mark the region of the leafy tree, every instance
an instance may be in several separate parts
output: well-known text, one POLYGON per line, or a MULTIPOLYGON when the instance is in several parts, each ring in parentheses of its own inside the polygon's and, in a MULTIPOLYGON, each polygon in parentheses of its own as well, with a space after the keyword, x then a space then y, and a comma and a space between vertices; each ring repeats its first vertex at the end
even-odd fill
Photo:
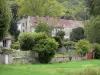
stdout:
POLYGON ((85 1, 83 0, 64 0, 66 1, 62 2, 62 4, 64 7, 65 14, 62 16, 62 18, 67 19, 81 20, 85 20, 87 17, 86 16, 87 14, 86 9, 87 9, 85 5, 85 1))
POLYGON ((44 33, 35 33, 29 32, 26 32, 22 33, 19 37, 19 41, 21 50, 26 50, 24 51, 31 50, 32 50, 34 46, 37 42, 38 40, 42 39, 46 39, 47 37, 48 36, 44 33))
POLYGON ((85 56, 87 52, 89 52, 91 48, 91 46, 89 42, 90 41, 85 40, 82 40, 78 41, 79 42, 75 45, 76 51, 76 52, 82 56, 85 56))
POLYGON ((100 15, 100 7, 99 3, 100 5, 100 0, 87 0, 87 4, 89 8, 90 15, 94 16, 99 15, 100 15))
POLYGON ((94 56, 95 59, 100 59, 100 44, 94 43, 96 44, 93 44, 94 56))
POLYGON ((35 32, 44 32, 49 36, 53 35, 52 34, 52 26, 46 23, 39 23, 35 30, 35 32))
POLYGON ((40 63, 49 63, 52 58, 52 56, 53 58, 58 47, 58 44, 54 39, 48 38, 44 39, 40 39, 37 43, 37 45, 36 43, 34 47, 33 48, 33 52, 34 50, 38 52, 39 56, 39 58, 38 58, 40 63))
POLYGON ((85 33, 87 37, 88 40, 93 43, 100 43, 100 16, 97 16, 95 19, 94 17, 92 18, 88 21, 87 22, 85 26, 85 33))
POLYGON ((70 36, 70 40, 77 42, 78 40, 83 39, 85 38, 84 31, 85 30, 81 27, 77 27, 79 28, 74 28, 71 33, 70 36))
POLYGON ((11 15, 7 4, 6 0, 0 0, 0 40, 1 40, 7 35, 10 23, 11 15))
POLYGON ((58 31, 56 34, 56 36, 60 37, 61 40, 63 40, 65 35, 65 32, 63 31, 58 31))
POLYGON ((63 12, 61 4, 55 0, 17 0, 17 2, 20 8, 19 9, 19 14, 18 12, 19 16, 40 16, 38 17, 44 16, 48 16, 57 17, 62 15, 62 10, 63 12))
POLYGON ((17 24, 18 18, 18 14, 17 16, 18 8, 19 8, 17 4, 11 4, 10 6, 12 13, 12 17, 13 15, 11 23, 9 30, 10 33, 13 37, 14 35, 14 40, 17 41, 18 41, 18 37, 20 33, 20 30, 19 32, 17 24))
POLYGON ((58 44, 54 39, 50 38, 49 39, 45 33, 37 33, 25 32, 21 34, 19 38, 20 45, 21 49, 27 51, 25 50, 30 50, 34 52, 37 52, 38 54, 38 58, 40 63, 48 63, 52 58, 55 54, 55 52, 58 46, 58 44))

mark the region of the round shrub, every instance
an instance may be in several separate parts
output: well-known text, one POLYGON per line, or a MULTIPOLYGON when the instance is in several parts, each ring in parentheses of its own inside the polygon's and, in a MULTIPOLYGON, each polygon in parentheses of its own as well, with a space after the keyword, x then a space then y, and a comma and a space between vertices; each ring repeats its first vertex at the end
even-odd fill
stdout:
POLYGON ((55 53, 58 47, 58 44, 54 39, 48 38, 44 39, 40 39, 37 43, 36 45, 35 43, 35 46, 33 48, 34 51, 38 52, 38 59, 40 63, 49 63, 54 55, 55 55, 55 53))
POLYGON ((27 51, 28 50, 32 50, 32 49, 34 46, 35 42, 35 38, 33 33, 29 32, 26 32, 22 33, 19 37, 19 41, 21 50, 27 51))

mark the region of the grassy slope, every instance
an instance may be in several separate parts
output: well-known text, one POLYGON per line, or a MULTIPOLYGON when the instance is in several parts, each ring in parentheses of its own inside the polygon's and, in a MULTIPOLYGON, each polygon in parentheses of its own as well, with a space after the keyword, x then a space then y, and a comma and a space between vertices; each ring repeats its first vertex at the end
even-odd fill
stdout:
POLYGON ((36 64, 30 65, 32 64, 28 65, 1 65, 0 68, 0 75, 68 75, 66 74, 71 75, 68 73, 74 73, 74 75, 80 71, 84 68, 89 66, 90 67, 96 67, 100 66, 100 60, 89 60, 87 61, 73 62, 60 63, 52 64, 36 64))

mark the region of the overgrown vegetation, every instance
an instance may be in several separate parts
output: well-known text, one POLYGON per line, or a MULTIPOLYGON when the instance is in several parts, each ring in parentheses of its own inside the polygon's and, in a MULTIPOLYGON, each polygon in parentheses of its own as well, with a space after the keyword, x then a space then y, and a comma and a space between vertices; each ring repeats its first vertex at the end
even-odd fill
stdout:
POLYGON ((38 58, 40 63, 48 63, 52 58, 55 54, 56 51, 58 47, 58 43, 52 38, 50 38, 44 33, 30 33, 24 32, 26 33, 22 33, 19 38, 20 46, 22 50, 30 50, 34 52, 37 52, 38 54, 38 58))

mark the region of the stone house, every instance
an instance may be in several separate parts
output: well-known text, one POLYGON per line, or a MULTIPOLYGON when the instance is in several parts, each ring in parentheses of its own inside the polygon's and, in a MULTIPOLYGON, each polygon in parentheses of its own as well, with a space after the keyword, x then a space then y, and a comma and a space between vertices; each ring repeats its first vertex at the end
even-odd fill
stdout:
MULTIPOLYGON (((62 30, 66 33, 65 34, 64 38, 66 39, 69 39, 70 33, 71 32, 73 28, 82 27, 84 27, 83 22, 83 21, 70 20, 60 19, 53 18, 49 17, 40 17, 39 20, 40 21, 54 26, 54 28, 52 32, 52 36, 55 36, 58 30, 62 30)), ((29 15, 29 17, 21 19, 18 23, 18 28, 20 31, 21 32, 34 32, 35 31, 35 27, 36 27, 38 22, 38 18, 36 17, 30 17, 29 15)))

